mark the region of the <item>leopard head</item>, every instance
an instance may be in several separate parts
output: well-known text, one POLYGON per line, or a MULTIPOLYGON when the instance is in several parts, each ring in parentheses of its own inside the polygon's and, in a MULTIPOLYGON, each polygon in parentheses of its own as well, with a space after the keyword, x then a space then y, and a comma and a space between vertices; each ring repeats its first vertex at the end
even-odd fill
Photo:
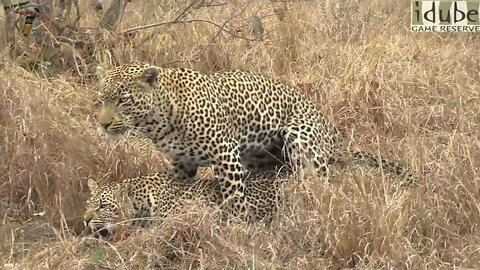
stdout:
POLYGON ((159 68, 146 64, 137 64, 133 63, 120 66, 109 70, 105 70, 99 66, 97 69, 97 75, 99 82, 99 100, 101 104, 101 109, 98 117, 98 121, 103 132, 112 137, 120 137, 126 134, 128 131, 140 126, 151 115, 153 107, 153 94, 159 74, 159 68))
POLYGON ((119 199, 121 188, 119 184, 108 184, 100 187, 94 179, 88 179, 88 187, 90 190, 90 197, 87 201, 87 205, 84 217, 84 222, 85 226, 90 228, 95 235, 100 235, 104 238, 114 232, 120 221, 120 211, 121 203, 119 199))

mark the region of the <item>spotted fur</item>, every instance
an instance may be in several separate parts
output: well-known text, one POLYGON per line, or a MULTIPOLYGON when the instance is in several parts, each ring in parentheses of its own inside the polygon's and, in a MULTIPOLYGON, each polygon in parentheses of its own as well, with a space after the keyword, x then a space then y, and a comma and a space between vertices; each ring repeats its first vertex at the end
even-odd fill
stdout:
POLYGON ((246 207, 243 176, 244 169, 254 170, 289 163, 294 170, 307 164, 312 164, 317 176, 327 178, 329 173, 329 164, 337 160, 349 158, 359 163, 379 167, 398 175, 406 175, 409 181, 414 179, 413 174, 399 164, 362 151, 350 152, 343 147, 342 139, 338 131, 324 116, 318 106, 295 88, 273 79, 243 71, 232 71, 216 73, 208 75, 187 68, 165 69, 145 64, 126 64, 105 72, 100 68, 100 98, 102 105, 98 120, 104 131, 111 136, 120 136, 129 131, 144 135, 154 143, 157 149, 171 157, 176 179, 193 179, 199 166, 213 165, 215 174, 221 186, 221 195, 224 200, 231 198, 233 213, 244 214, 246 207))
MULTIPOLYGON (((126 179, 119 183, 113 183, 99 186, 95 180, 91 179, 87 183, 91 194, 87 202, 87 208, 84 215, 84 222, 96 234, 106 236, 115 231, 118 224, 123 223, 131 224, 135 226, 147 227, 154 222, 158 223, 165 219, 168 215, 175 211, 188 200, 201 199, 211 205, 227 211, 229 210, 222 207, 223 200, 218 182, 212 179, 195 181, 176 181, 174 174, 169 172, 161 172, 135 178, 126 179)), ((274 170, 259 172, 254 172, 247 175, 245 194, 247 198, 247 218, 248 222, 261 221, 270 222, 274 216, 279 206, 283 201, 281 194, 282 188, 289 178, 290 174, 286 169, 279 171, 274 170)))

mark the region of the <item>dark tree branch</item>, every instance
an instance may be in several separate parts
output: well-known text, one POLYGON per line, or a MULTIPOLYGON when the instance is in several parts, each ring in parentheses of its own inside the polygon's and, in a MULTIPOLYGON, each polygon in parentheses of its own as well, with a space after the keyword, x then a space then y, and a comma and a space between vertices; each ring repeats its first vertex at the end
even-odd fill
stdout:
MULTIPOLYGON (((226 5, 229 3, 227 2, 214 4, 212 0, 208 3, 207 4, 205 0, 192 0, 192 2, 188 5, 181 11, 179 13, 173 20, 167 21, 168 23, 162 25, 171 24, 177 23, 182 19, 186 17, 192 10, 197 9, 203 7, 205 8, 210 7, 216 7, 226 5)), ((158 29, 157 29, 153 31, 148 35, 141 40, 140 44, 143 44, 155 36, 162 30, 158 29)), ((157 26, 161 26, 161 25, 157 25, 157 26)))
POLYGON ((203 19, 193 19, 189 20, 174 20, 161 22, 142 26, 129 29, 125 30, 122 34, 128 34, 142 30, 167 25, 175 24, 196 23, 196 22, 207 23, 217 27, 222 31, 232 36, 233 37, 251 41, 256 41, 256 39, 247 38, 247 37, 240 36, 224 28, 225 24, 229 21, 224 22, 223 25, 214 22, 209 20, 203 19))

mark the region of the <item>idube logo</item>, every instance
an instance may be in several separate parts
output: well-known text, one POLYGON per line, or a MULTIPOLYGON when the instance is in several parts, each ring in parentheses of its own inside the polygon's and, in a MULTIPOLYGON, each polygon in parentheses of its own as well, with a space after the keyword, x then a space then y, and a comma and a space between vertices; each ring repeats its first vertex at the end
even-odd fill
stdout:
POLYGON ((454 1, 425 1, 411 0, 411 13, 412 17, 411 22, 411 30, 415 32, 480 32, 480 0, 454 1))

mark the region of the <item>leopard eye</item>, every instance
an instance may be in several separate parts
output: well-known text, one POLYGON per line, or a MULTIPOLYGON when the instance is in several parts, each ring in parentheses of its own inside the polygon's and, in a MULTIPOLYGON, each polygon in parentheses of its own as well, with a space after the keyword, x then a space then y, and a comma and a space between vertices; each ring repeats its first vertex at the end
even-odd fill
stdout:
POLYGON ((117 105, 121 105, 127 103, 129 101, 129 97, 120 97, 119 96, 117 105))
POLYGON ((101 96, 98 96, 95 103, 97 103, 101 105, 102 104, 105 102, 105 97, 101 96))
POLYGON ((108 207, 108 204, 104 202, 101 202, 98 208, 100 209, 108 207))

